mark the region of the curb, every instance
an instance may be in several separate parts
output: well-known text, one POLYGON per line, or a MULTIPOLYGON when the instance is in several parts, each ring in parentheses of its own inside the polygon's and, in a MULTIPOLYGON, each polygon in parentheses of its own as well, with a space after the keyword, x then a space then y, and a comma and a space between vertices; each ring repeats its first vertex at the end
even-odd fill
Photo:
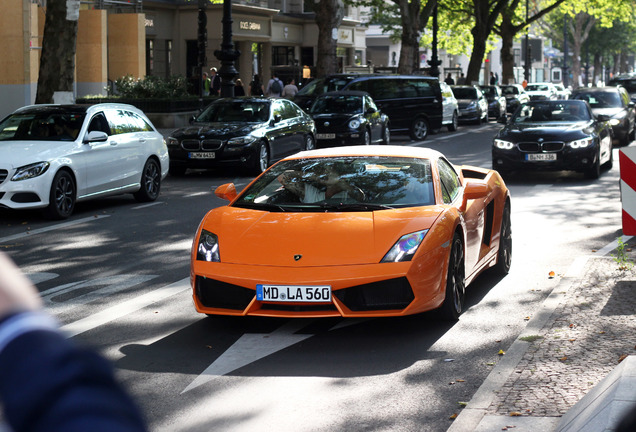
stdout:
POLYGON ((550 320, 554 312, 570 289, 582 276, 587 263, 590 258, 603 256, 615 248, 615 243, 611 243, 596 254, 577 258, 569 268, 565 275, 544 301, 538 311, 528 322, 527 326, 508 349, 505 356, 500 360, 487 377, 467 405, 453 422, 446 432, 460 432, 501 430, 514 421, 517 425, 516 431, 521 432, 525 430, 532 431, 542 430, 549 431, 555 428, 561 418, 532 417, 485 416, 496 395, 496 391, 502 387, 511 375, 531 344, 520 339, 524 337, 538 334, 550 320))

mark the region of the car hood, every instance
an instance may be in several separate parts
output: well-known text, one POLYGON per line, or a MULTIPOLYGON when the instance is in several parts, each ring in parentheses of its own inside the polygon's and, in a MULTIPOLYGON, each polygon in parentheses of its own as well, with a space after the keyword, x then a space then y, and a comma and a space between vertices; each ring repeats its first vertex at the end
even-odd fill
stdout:
POLYGON ((322 126, 325 122, 329 122, 333 126, 337 126, 342 125, 346 123, 350 120, 354 118, 358 118, 361 116, 354 114, 313 114, 311 116, 315 122, 317 126, 322 126))
POLYGON ((266 212, 225 206, 211 211, 206 215, 202 227, 218 236, 222 263, 276 266, 333 266, 371 264, 378 263, 402 235, 431 227, 444 208, 436 206, 410 208, 369 212, 340 212, 296 213, 266 212), (299 263, 294 260, 295 255, 303 255, 299 263))
POLYGON ((184 138, 195 137, 202 138, 232 136, 239 136, 248 134, 257 129, 261 128, 264 124, 260 123, 233 123, 213 122, 215 123, 196 124, 176 130, 170 135, 175 138, 184 138))
POLYGON ((610 117, 612 117, 622 112, 624 110, 623 109, 619 107, 614 107, 616 108, 592 108, 592 111, 595 116, 600 115, 606 115, 610 117))
POLYGON ((546 141, 570 141, 584 136, 588 136, 591 132, 591 122, 577 122, 579 123, 543 124, 538 123, 518 124, 508 125, 498 133, 498 138, 505 139, 513 142, 528 141, 535 141, 540 138, 546 141))
POLYGON ((35 141, 0 141, 0 160, 4 164, 8 164, 15 168, 34 163, 45 161, 50 161, 64 155, 72 152, 71 148, 77 144, 74 142, 67 142, 61 141, 57 142, 35 141))
POLYGON ((472 103, 477 103, 477 100, 475 99, 457 99, 458 106, 461 108, 465 107, 472 103))

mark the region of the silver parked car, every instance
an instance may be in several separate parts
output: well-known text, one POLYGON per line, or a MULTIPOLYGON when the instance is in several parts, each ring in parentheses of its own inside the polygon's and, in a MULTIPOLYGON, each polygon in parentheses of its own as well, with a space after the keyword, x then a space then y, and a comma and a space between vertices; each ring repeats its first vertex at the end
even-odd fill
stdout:
POLYGON ((450 86, 444 82, 440 82, 440 86, 442 95, 442 104, 443 112, 442 125, 445 125, 449 131, 456 131, 458 126, 459 118, 459 110, 458 103, 450 86))

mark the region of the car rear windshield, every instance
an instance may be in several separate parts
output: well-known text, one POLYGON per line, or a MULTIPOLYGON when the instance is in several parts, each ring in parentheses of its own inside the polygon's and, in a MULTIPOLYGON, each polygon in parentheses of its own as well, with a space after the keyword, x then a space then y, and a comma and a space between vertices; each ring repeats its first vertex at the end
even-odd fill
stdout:
POLYGON ((368 157, 332 157, 286 160, 275 165, 245 190, 233 206, 278 212, 285 211, 370 211, 394 208, 431 205, 435 203, 430 161, 426 159, 394 157, 368 157))
POLYGON ((15 140, 46 141, 73 141, 77 138, 85 117, 85 113, 62 113, 58 110, 54 112, 39 110, 36 112, 26 112, 13 114, 4 119, 0 124, 0 141, 15 140))
POLYGON ((581 100, 587 101, 592 108, 609 108, 622 107, 622 101, 617 91, 609 91, 605 92, 600 92, 578 93, 572 96, 572 99, 581 100))
POLYGON ((475 99, 477 98, 477 94, 475 89, 473 88, 469 88, 455 87, 457 88, 453 88, 453 92, 456 98, 459 99, 475 99))
POLYGON ((330 77, 315 79, 307 84, 298 93, 298 95, 305 96, 311 96, 316 97, 328 92, 337 91, 341 90, 356 77, 342 76, 344 77, 330 77))

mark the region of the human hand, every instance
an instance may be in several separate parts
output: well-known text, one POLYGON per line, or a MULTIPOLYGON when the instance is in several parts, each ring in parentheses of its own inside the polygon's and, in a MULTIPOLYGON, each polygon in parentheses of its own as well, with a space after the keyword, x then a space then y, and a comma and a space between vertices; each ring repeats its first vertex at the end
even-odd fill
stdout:
POLYGON ((5 253, 0 252, 0 319, 9 314, 16 311, 37 310, 42 307, 42 302, 37 290, 31 282, 5 253))

